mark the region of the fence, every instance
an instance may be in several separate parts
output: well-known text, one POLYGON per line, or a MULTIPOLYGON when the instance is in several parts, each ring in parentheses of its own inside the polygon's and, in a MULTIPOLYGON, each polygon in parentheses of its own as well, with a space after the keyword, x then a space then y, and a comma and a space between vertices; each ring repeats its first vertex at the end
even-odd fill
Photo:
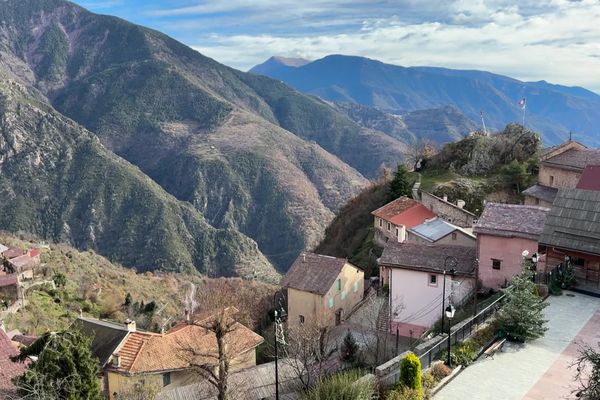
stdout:
MULTIPOLYGON (((469 338, 477 328, 488 320, 499 310, 505 298, 505 295, 503 295, 473 317, 453 327, 450 337, 451 345, 469 338)), ((425 369, 429 367, 433 362, 439 358, 440 353, 447 350, 448 339, 446 337, 440 341, 419 357, 421 361, 422 368, 425 369)))
MULTIPOLYGON (((505 298, 504 294, 473 317, 460 323, 453 327, 450 337, 451 344, 455 344, 470 337, 477 328, 494 316, 501 307, 505 298)), ((383 385, 390 386, 398 381, 400 372, 399 365, 402 359, 408 352, 406 352, 398 356, 379 366, 375 370, 376 374, 379 380, 383 385)), ((426 369, 430 367, 433 362, 439 359, 440 353, 447 351, 448 336, 440 340, 424 353, 419 356, 421 363, 422 369, 426 369)))

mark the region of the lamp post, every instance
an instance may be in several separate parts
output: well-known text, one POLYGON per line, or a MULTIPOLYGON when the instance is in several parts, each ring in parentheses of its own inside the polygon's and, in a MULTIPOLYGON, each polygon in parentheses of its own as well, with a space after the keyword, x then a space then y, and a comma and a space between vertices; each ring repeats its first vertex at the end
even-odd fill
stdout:
POLYGON ((444 261, 443 279, 442 314, 442 322, 441 331, 444 332, 444 315, 445 303, 446 295, 445 297, 446 285, 446 276, 447 272, 450 272, 451 276, 454 276, 456 272, 455 267, 457 266, 458 262, 457 258, 453 256, 447 256, 444 261))
POLYGON ((448 326, 448 333, 447 354, 447 363, 448 367, 452 368, 451 361, 451 321, 454 316, 455 312, 455 307, 451 304, 450 304, 446 307, 445 312, 445 314, 449 321, 448 326))
POLYGON ((285 340, 283 334, 283 323, 287 317, 287 313, 285 307, 285 297, 282 291, 279 290, 274 293, 274 317, 275 339, 275 396, 276 400, 279 400, 278 369, 278 345, 281 341, 281 344, 285 344, 285 340))

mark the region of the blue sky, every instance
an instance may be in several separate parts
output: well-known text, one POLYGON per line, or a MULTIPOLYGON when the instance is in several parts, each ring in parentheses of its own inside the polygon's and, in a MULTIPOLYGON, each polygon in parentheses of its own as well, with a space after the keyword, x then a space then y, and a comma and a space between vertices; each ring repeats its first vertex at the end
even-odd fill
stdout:
POLYGON ((580 85, 600 93, 600 0, 522 0, 518 2, 501 0, 384 0, 359 1, 339 0, 145 0, 75 0, 81 5, 97 13, 110 14, 165 32, 208 56, 233 67, 246 70, 273 55, 314 59, 330 54, 349 54, 369 57, 394 64, 407 66, 424 65, 487 70, 525 80, 544 80, 567 85, 580 85))

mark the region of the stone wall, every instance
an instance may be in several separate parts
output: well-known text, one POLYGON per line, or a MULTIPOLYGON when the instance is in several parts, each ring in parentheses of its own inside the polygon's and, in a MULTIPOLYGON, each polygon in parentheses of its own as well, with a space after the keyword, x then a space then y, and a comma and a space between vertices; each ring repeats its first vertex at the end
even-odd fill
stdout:
POLYGON ((421 203, 426 207, 443 219, 453 224, 463 228, 471 228, 476 220, 476 216, 468 211, 461 208, 430 193, 421 190, 421 203))
POLYGON ((575 188, 581 175, 581 171, 575 171, 557 168, 541 163, 538 179, 539 184, 556 188, 575 188))

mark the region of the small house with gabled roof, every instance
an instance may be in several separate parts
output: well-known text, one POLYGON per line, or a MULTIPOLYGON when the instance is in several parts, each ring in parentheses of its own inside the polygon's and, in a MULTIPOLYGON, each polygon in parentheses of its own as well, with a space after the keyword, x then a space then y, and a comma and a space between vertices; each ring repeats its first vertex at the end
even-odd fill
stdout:
POLYGON ((398 242, 405 242, 407 235, 407 230, 421 224, 427 220, 436 217, 436 214, 431 211, 420 203, 406 196, 402 196, 394 200, 379 208, 371 213, 374 217, 374 242, 383 247, 390 240, 398 242))
MULTIPOLYGON (((519 274, 522 270, 523 252, 527 251, 531 257, 538 251, 538 240, 543 231, 547 213, 550 209, 537 206, 512 204, 488 203, 485 208, 474 230, 477 236, 477 247, 479 263, 479 280, 482 287, 494 289, 507 286, 515 275, 519 274)), ((545 267, 543 258, 538 258, 538 268, 542 271, 545 267)))
POLYGON ((524 204, 529 205, 537 205, 550 208, 559 189, 575 188, 579 181, 586 166, 591 165, 600 165, 600 149, 591 149, 573 140, 569 140, 544 152, 540 158, 540 164, 537 183, 531 187, 526 189, 522 193, 525 197, 524 204))
POLYGON ((288 301, 288 322, 294 324, 300 324, 327 325, 340 324, 346 315, 363 299, 364 285, 364 270, 350 263, 347 259, 306 252, 300 254, 282 280, 281 285, 287 289, 288 301))

